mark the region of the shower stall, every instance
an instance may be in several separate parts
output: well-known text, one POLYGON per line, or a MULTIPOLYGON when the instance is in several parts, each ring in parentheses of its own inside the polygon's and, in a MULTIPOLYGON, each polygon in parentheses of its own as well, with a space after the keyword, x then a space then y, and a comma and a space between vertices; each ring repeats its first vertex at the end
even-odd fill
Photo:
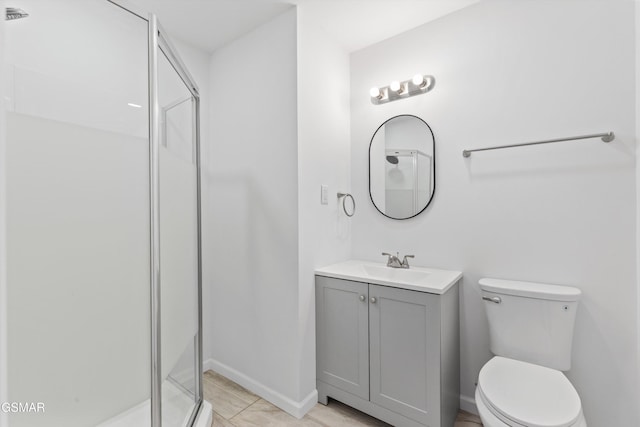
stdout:
POLYGON ((6 235, 7 331, 7 396, 10 401, 42 404, 43 411, 19 411, 6 414, 3 427, 63 426, 67 427, 106 426, 176 427, 203 425, 211 407, 203 401, 202 382, 199 97, 197 86, 154 15, 142 16, 108 0, 13 0, 5 4, 2 114, 5 120, 6 235))
POLYGON ((385 154, 385 213, 392 218, 407 218, 416 215, 426 206, 433 191, 432 173, 433 163, 433 157, 419 150, 411 149, 386 149, 385 154))

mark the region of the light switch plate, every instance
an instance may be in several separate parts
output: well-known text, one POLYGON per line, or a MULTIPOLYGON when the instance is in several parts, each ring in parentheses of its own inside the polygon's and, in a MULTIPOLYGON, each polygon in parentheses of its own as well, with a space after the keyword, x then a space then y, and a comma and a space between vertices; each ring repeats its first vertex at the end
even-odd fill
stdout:
POLYGON ((321 185, 321 204, 326 205, 328 204, 328 186, 326 185, 321 185))

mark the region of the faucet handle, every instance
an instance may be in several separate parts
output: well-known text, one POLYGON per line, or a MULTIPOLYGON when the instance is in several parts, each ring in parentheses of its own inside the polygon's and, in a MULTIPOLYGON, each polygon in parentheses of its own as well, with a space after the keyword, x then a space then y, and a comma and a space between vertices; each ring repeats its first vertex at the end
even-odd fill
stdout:
POLYGON ((409 268, 408 258, 415 258, 415 256, 413 255, 405 255, 402 262, 402 266, 405 268, 409 268))
POLYGON ((390 266, 392 262, 392 259, 393 255, 389 253, 384 252, 380 255, 387 256, 388 256, 387 265, 388 266, 390 266))

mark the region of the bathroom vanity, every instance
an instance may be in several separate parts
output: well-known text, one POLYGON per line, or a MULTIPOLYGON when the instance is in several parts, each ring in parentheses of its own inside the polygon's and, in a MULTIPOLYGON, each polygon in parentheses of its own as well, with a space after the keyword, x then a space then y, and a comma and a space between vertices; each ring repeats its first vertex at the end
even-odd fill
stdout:
POLYGON ((397 269, 374 263, 359 261, 347 261, 316 270, 317 389, 320 403, 327 404, 330 397, 396 426, 452 427, 459 407, 459 288, 460 272, 413 267, 409 269, 397 269))

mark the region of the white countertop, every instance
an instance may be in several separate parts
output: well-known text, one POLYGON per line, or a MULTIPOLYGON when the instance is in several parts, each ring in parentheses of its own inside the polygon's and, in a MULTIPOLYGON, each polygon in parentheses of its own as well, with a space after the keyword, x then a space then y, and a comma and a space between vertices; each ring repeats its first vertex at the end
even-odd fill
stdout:
POLYGON ((386 264, 366 261, 350 260, 315 269, 315 274, 321 276, 356 281, 436 294, 443 294, 457 282, 462 276, 462 272, 412 266, 408 269, 386 267, 386 264))

